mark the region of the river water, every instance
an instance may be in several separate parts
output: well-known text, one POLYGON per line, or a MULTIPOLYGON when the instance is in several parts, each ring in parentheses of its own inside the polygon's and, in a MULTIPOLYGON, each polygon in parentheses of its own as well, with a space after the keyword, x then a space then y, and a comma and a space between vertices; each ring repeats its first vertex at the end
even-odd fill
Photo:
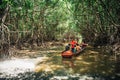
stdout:
POLYGON ((31 56, 27 57, 13 57, 10 59, 0 60, 0 80, 120 80, 119 62, 115 62, 113 59, 113 57, 109 55, 110 53, 105 54, 105 53, 99 51, 92 48, 87 48, 77 56, 72 58, 62 58, 60 52, 64 49, 62 48, 58 50, 54 49, 53 49, 49 51, 49 50, 43 53, 39 52, 39 51, 35 54, 31 56))

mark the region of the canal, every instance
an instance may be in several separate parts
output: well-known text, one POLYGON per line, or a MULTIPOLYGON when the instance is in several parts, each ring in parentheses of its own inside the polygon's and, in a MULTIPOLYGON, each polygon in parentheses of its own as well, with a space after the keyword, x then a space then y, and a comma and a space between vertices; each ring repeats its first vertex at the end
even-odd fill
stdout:
POLYGON ((64 48, 62 47, 53 47, 49 49, 45 50, 35 50, 31 51, 27 50, 24 50, 20 53, 18 54, 23 54, 18 57, 15 56, 8 59, 1 59, 0 62, 0 80, 118 80, 120 79, 119 62, 116 62, 113 58, 115 57, 111 56, 111 53, 105 53, 100 51, 100 50, 92 48, 93 47, 88 46, 86 49, 77 56, 70 58, 63 58, 61 57, 61 53, 64 48))

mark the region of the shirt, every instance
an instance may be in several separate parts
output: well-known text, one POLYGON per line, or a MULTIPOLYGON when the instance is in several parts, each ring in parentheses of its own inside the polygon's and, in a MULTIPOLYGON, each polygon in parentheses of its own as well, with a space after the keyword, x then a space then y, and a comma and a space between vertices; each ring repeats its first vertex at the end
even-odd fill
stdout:
POLYGON ((69 43, 72 45, 71 48, 74 48, 77 43, 77 42, 73 40, 69 43))

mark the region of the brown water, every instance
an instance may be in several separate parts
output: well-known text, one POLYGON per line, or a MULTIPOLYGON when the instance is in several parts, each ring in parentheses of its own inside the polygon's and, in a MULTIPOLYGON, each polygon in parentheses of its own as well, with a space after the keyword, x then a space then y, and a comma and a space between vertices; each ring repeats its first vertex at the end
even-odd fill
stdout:
POLYGON ((116 63, 113 59, 109 54, 109 53, 106 54, 92 48, 93 47, 89 47, 87 48, 77 56, 72 58, 62 58, 60 53, 63 49, 64 48, 57 49, 59 48, 54 48, 47 51, 41 54, 38 50, 38 53, 28 58, 16 59, 16 58, 14 59, 2 61, 0 63, 0 70, 1 68, 0 74, 0 78, 3 79, 16 80, 20 79, 24 80, 28 79, 29 80, 66 80, 119 80, 120 76, 119 65, 119 63, 116 63), (8 67, 5 65, 13 65, 12 67, 8 67), (14 63, 15 65, 12 64, 14 63), (4 67, 6 68, 3 68, 4 67), (12 72, 14 73, 11 73, 12 72))

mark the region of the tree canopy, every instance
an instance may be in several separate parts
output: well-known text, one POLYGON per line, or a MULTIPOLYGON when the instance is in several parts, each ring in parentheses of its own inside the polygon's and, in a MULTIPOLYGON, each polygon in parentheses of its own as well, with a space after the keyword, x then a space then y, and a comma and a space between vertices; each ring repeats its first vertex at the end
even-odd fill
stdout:
MULTIPOLYGON (((0 14, 1 23, 5 24, 8 27, 9 31, 14 31, 10 33, 10 43, 17 43, 20 41, 24 42, 29 41, 31 41, 28 39, 34 40, 40 42, 53 40, 57 40, 63 37, 63 35, 67 34, 68 33, 76 35, 80 34, 84 37, 86 41, 95 43, 96 42, 98 43, 102 41, 104 43, 102 44, 113 42, 115 42, 115 38, 118 37, 120 37, 118 33, 119 33, 120 21, 120 15, 119 17, 120 11, 120 1, 118 0, 0 0, 0 10, 1 10, 0 14), (2 20, 5 15, 6 12, 7 14, 7 16, 4 23, 2 20), (5 10, 9 5, 9 10, 7 13, 5 10), (105 42, 102 40, 107 39, 106 42, 105 42)), ((118 38, 117 42, 120 39, 118 38)))

